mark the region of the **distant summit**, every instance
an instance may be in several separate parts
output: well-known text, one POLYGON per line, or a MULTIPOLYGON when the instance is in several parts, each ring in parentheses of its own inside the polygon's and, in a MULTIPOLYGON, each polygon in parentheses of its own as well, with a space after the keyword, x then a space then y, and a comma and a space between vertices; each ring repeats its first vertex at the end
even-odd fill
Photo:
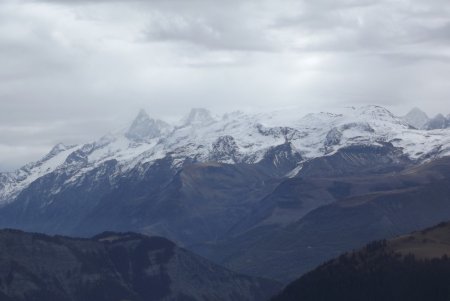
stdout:
POLYGON ((413 127, 417 129, 426 130, 430 130, 443 129, 450 128, 450 114, 446 116, 442 114, 437 114, 434 118, 429 118, 426 113, 421 110, 417 108, 413 108, 407 115, 401 118, 408 124, 413 127))
POLYGON ((444 129, 450 127, 450 120, 447 116, 447 118, 443 115, 442 114, 438 114, 433 118, 428 121, 425 125, 425 129, 429 130, 440 129, 444 129))
POLYGON ((205 125, 210 124, 216 121, 216 120, 213 116, 210 111, 204 108, 193 108, 190 112, 182 121, 182 126, 195 125, 205 125))
POLYGON ((430 119, 425 112, 416 107, 403 117, 403 120, 408 124, 417 129, 423 129, 424 127, 430 119))
POLYGON ((170 129, 170 125, 165 122, 160 120, 156 120, 149 117, 145 110, 141 109, 139 113, 135 119, 125 135, 129 139, 137 141, 143 141, 154 138, 159 137, 164 133, 167 133, 170 129))

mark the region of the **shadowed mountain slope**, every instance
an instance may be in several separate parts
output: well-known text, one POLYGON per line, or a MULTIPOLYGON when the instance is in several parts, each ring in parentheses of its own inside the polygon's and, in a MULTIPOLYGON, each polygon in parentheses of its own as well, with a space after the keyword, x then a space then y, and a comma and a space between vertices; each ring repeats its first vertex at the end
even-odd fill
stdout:
POLYGON ((1 230, 0 235, 0 300, 22 301, 60 301, 98 301, 131 300, 135 301, 166 300, 265 300, 275 293, 280 287, 276 282, 240 275, 218 266, 177 246, 164 238, 147 236, 131 233, 119 233, 107 232, 90 239, 74 239, 66 237, 27 233, 14 230, 1 230))
POLYGON ((263 200, 261 205, 227 240, 196 246, 194 250, 224 265, 248 274, 261 275, 286 282, 312 269, 323 262, 344 252, 361 246, 373 240, 391 237, 424 228, 448 219, 450 215, 450 158, 443 158, 421 166, 408 168, 403 171, 384 174, 355 175, 343 177, 293 178, 282 184, 269 196, 263 200), (330 203, 308 211, 310 204, 309 198, 326 200, 330 203))
POLYGON ((279 296, 275 297, 272 301, 292 301, 302 300, 307 301, 334 300, 357 301, 355 300, 418 301, 426 300, 443 301, 450 299, 450 223, 444 223, 435 227, 422 231, 399 237, 388 241, 384 240, 371 243, 361 250, 344 254, 330 261, 287 286, 279 296))

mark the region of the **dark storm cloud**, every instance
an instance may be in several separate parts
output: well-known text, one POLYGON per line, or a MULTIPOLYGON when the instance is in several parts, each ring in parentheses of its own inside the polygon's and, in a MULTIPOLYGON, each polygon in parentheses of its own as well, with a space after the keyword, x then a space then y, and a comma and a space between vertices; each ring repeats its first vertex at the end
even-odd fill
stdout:
POLYGON ((3 0, 0 6, 0 168, 12 168, 39 157, 57 142, 79 143, 94 139, 109 131, 125 126, 139 108, 146 108, 152 116, 176 120, 192 107, 206 107, 219 112, 236 109, 290 105, 300 105, 307 111, 346 104, 377 103, 387 106, 400 114, 416 105, 433 114, 449 106, 450 88, 446 81, 450 76, 450 3, 446 0, 305 0, 301 1, 249 0, 214 1, 198 0, 3 0))

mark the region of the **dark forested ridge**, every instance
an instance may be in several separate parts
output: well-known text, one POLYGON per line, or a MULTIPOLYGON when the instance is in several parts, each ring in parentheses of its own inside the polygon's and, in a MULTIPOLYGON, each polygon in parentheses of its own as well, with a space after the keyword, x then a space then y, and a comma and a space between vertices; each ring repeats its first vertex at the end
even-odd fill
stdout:
POLYGON ((359 251, 344 254, 335 259, 328 262, 287 286, 281 294, 273 299, 273 301, 306 301, 310 300, 319 301, 331 300, 336 301, 378 300, 391 301, 422 301, 426 300, 441 301, 450 300, 450 223, 444 223, 435 227, 391 240, 384 240, 371 243, 359 251))
POLYGON ((240 275, 216 265, 177 246, 169 240, 159 237, 150 237, 133 233, 104 233, 91 239, 75 239, 67 237, 28 233, 15 230, 0 230, 0 301, 107 301, 198 300, 266 300, 279 290, 280 285, 273 281, 240 275))

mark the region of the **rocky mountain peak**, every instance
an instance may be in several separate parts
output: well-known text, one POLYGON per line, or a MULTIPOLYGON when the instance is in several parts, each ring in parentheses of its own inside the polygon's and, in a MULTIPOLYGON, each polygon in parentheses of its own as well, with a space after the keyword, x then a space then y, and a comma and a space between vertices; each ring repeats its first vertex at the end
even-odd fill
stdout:
POLYGON ((415 107, 402 118, 405 122, 414 127, 421 130, 430 119, 425 112, 416 107, 415 107))
POLYGON ((136 118, 135 118, 133 123, 145 122, 150 119, 149 115, 148 114, 144 109, 140 109, 136 118))
POLYGON ((193 108, 187 116, 183 119, 182 124, 183 126, 192 125, 206 125, 215 122, 216 120, 212 115, 212 113, 208 110, 204 108, 193 108))
POLYGON ((213 161, 224 162, 236 162, 239 156, 239 149, 234 138, 228 135, 218 137, 216 141, 212 144, 212 148, 210 153, 210 157, 213 161))
POLYGON ((170 129, 170 125, 163 121, 154 119, 149 117, 149 116, 145 110, 141 109, 136 117, 125 135, 129 139, 137 141, 143 141, 154 138, 159 137, 170 129))
POLYGON ((332 145, 337 145, 341 142, 342 136, 343 135, 341 131, 335 127, 333 127, 327 134, 325 139, 324 146, 327 147, 334 146, 332 145))
POLYGON ((424 128, 428 130, 439 129, 444 129, 450 127, 450 120, 446 118, 443 114, 437 114, 436 116, 431 119, 425 124, 424 128))

